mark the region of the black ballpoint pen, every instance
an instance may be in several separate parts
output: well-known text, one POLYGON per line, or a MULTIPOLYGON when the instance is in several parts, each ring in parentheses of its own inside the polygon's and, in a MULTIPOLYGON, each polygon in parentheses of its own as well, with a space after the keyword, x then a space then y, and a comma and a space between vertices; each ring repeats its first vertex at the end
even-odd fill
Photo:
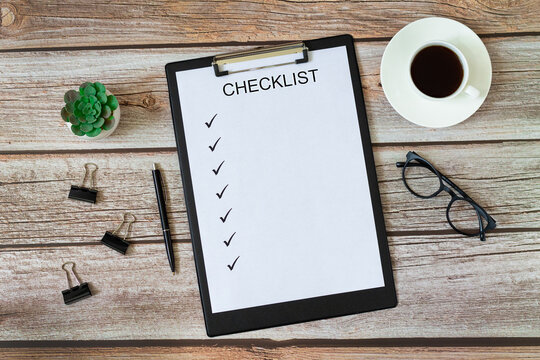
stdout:
POLYGON ((156 169, 156 165, 154 162, 152 172, 153 176, 156 194, 162 227, 166 250, 170 267, 173 273, 175 272, 175 266, 174 255, 170 231, 169 227, 165 200, 162 187, 162 180, 161 176, 160 171, 156 169))

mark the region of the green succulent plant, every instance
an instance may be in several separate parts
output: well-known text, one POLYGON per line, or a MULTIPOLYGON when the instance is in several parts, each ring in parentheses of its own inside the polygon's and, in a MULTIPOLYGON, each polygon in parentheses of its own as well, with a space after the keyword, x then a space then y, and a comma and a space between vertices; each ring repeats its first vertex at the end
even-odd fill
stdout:
POLYGON ((64 96, 65 105, 60 112, 63 120, 72 124, 71 129, 74 134, 78 136, 83 136, 94 137, 100 134, 104 130, 109 130, 113 128, 116 120, 113 115, 113 111, 118 108, 119 105, 115 95, 106 95, 106 88, 102 83, 96 82, 95 83, 85 82, 79 87, 79 91, 73 90, 67 91, 64 96))

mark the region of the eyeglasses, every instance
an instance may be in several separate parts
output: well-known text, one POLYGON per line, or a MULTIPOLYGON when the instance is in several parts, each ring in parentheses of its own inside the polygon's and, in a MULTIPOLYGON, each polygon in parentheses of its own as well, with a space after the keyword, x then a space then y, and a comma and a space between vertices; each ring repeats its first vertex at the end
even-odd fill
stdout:
POLYGON ((402 179, 406 188, 415 196, 425 199, 432 198, 445 191, 452 196, 446 210, 446 218, 451 227, 458 233, 468 236, 479 236, 481 241, 485 241, 485 231, 496 228, 496 221, 479 205, 473 200, 462 190, 444 175, 437 170, 432 164, 414 152, 408 152, 406 158, 406 162, 397 162, 395 167, 402 168, 402 179))

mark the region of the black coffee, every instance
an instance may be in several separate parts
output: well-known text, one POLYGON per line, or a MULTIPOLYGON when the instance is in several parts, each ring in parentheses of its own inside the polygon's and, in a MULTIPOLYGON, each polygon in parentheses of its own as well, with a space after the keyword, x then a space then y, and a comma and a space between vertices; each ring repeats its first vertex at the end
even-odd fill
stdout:
POLYGON ((412 62, 410 71, 413 82, 420 91, 429 96, 437 98, 443 98, 453 94, 458 89, 462 82, 463 78, 463 68, 458 55, 448 48, 443 46, 435 45, 422 49, 415 57, 412 62))

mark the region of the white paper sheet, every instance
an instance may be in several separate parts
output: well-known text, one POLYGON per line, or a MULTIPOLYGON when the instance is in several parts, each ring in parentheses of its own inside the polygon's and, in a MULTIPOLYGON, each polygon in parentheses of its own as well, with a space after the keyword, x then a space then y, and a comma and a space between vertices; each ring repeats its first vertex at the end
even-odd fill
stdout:
POLYGON ((180 100, 211 305, 213 313, 359 290, 382 287, 384 283, 356 109, 345 46, 310 52, 310 62, 282 66, 216 77, 210 67, 176 73, 180 100), (264 77, 292 76, 294 72, 298 84, 245 93, 241 86, 245 80, 267 87, 272 81, 258 82, 264 77), (298 71, 305 71, 312 81, 300 85, 298 71), (240 85, 240 93, 228 96, 233 89, 237 81, 240 85))

